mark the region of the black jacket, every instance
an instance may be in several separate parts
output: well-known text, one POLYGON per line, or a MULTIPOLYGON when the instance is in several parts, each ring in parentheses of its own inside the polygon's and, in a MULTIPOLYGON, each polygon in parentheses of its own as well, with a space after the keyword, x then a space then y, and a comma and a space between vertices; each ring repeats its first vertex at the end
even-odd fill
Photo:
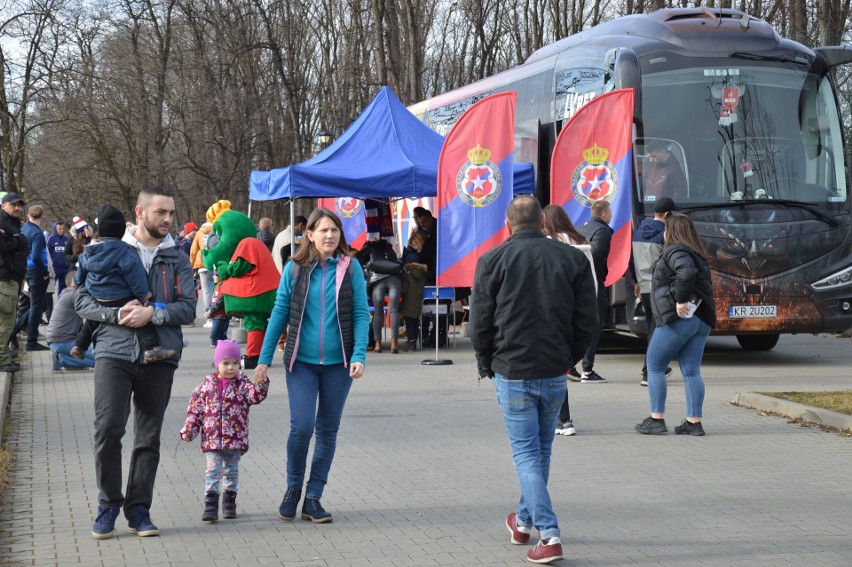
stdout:
POLYGON ((712 328, 716 324, 715 306, 709 265, 706 260, 697 255, 688 246, 678 243, 666 247, 654 265, 651 296, 652 310, 656 325, 659 327, 677 320, 676 304, 687 302, 695 298, 700 298, 702 302, 694 314, 712 328))
POLYGON ((578 228, 578 232, 588 239, 591 246, 597 280, 599 288, 604 288, 604 283, 608 274, 608 258, 610 251, 612 235, 614 231, 608 224, 601 219, 593 216, 591 219, 578 228))
POLYGON ((9 280, 14 281, 20 285, 26 275, 29 246, 28 239, 21 232, 21 219, 11 216, 0 208, 0 280, 9 280))
POLYGON ((548 378, 564 374, 582 357, 598 325, 596 297, 590 264, 584 254, 571 246, 545 237, 541 230, 529 229, 516 232, 504 243, 482 256, 478 261, 471 300, 470 336, 475 349, 481 376, 498 373, 512 379, 548 378))

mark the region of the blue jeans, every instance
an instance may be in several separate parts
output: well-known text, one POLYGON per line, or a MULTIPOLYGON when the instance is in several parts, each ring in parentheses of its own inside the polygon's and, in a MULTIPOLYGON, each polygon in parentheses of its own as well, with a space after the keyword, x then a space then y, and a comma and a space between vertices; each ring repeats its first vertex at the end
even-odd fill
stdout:
POLYGON ((29 287, 30 301, 27 342, 28 345, 33 345, 37 343, 38 335, 38 329, 42 319, 44 311, 48 281, 45 275, 41 275, 34 271, 27 271, 26 278, 29 287))
POLYGON ((95 362, 91 346, 85 351, 83 359, 78 359, 74 357, 70 356, 70 352, 75 343, 71 341, 68 342, 55 342, 47 344, 51 348, 52 357, 53 371, 59 371, 62 367, 73 368, 94 368, 95 362))
POLYGON ((705 391, 705 387, 700 371, 700 367, 706 342, 712 328, 696 316, 689 318, 682 318, 655 329, 647 350, 648 388, 652 413, 664 413, 667 390, 665 371, 670 361, 677 355, 680 370, 684 380, 687 410, 687 417, 702 417, 702 409, 705 391))
POLYGON ((306 486, 305 498, 321 500, 335 452, 337 435, 345 403, 353 380, 349 375, 349 369, 341 364, 325 366, 308 364, 296 361, 292 371, 287 372, 286 379, 290 413, 290 432, 287 445, 287 487, 301 490, 305 479, 307 456, 311 439, 316 430, 316 436, 310 476, 306 486))
POLYGON ((212 319, 211 331, 210 332, 211 344, 215 347, 219 340, 227 340, 227 332, 229 327, 230 317, 218 317, 212 319))
POLYGON ((512 451, 514 464, 521 488, 521 495, 517 511, 517 523, 521 526, 534 526, 539 532, 541 540, 560 536, 557 518, 553 509, 547 486, 557 415, 566 396, 567 386, 566 376, 525 380, 511 380, 497 373, 494 380, 498 402, 503 414, 512 451))

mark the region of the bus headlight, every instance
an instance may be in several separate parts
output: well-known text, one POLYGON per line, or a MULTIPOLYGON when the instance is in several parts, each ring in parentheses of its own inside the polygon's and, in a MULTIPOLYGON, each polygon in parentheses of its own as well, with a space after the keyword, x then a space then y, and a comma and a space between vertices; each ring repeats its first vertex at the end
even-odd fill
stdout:
POLYGON ((812 284, 812 287, 818 290, 825 290, 848 286, 852 281, 852 266, 851 266, 841 271, 826 277, 812 284))

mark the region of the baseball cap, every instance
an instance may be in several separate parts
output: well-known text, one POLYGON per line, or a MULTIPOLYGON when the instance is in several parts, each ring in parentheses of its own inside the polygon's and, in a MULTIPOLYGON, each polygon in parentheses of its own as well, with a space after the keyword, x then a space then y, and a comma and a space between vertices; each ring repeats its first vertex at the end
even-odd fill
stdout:
POLYGON ((25 204, 25 202, 18 193, 14 192, 5 194, 2 199, 2 203, 14 203, 25 204))
POLYGON ((187 233, 197 230, 198 228, 195 223, 191 222, 189 222, 184 225, 184 232, 187 233))

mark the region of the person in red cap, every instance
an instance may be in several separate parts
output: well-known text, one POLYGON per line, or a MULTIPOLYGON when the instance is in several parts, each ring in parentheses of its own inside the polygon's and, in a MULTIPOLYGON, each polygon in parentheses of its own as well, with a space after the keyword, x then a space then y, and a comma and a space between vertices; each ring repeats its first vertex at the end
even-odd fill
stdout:
POLYGON ((178 245, 180 250, 188 256, 190 255, 192 244, 198 228, 195 223, 189 222, 184 225, 184 236, 178 245))
POLYGON ((266 376, 252 383, 240 369, 240 345, 232 339, 218 340, 214 353, 216 371, 206 376, 202 383, 194 390, 190 400, 185 424, 180 433, 180 438, 189 443, 200 433, 202 434, 201 449, 207 460, 203 521, 208 522, 217 521, 219 497, 223 488, 222 509, 224 519, 236 518, 236 500, 240 457, 248 451, 248 417, 250 406, 261 403, 268 395, 269 381, 266 376))

